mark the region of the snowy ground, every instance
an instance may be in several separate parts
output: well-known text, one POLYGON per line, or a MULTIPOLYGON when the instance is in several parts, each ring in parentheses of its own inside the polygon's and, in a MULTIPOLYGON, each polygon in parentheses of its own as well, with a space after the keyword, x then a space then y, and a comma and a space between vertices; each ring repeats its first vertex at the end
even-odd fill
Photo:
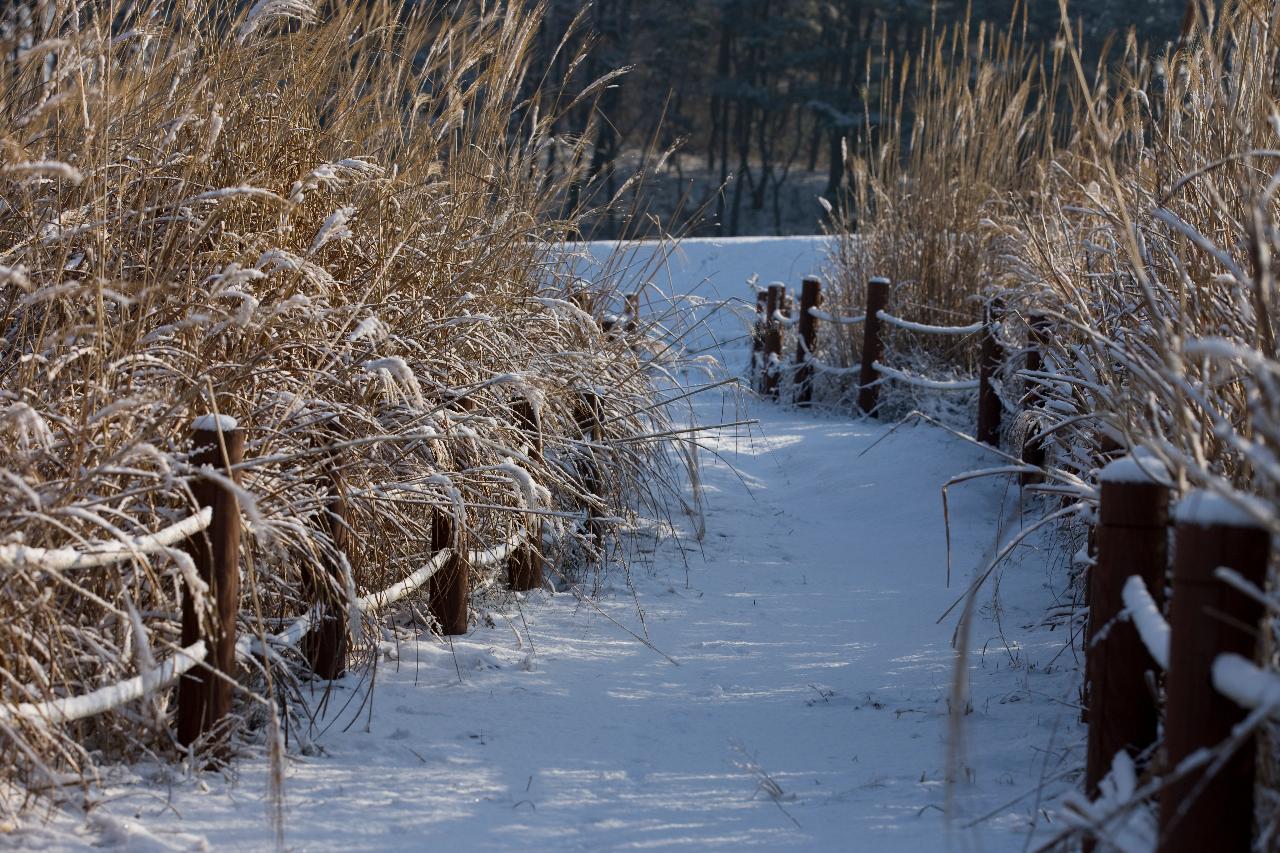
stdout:
MULTIPOLYGON (((1071 785, 1081 758, 1073 653, 1063 628, 1040 624, 1066 581, 1058 552, 1027 548, 981 597, 965 668, 970 708, 952 717, 956 614, 937 622, 1020 514, 1018 490, 1000 478, 955 486, 951 504, 953 577, 949 588, 940 486, 950 477, 994 462, 984 451, 929 425, 892 427, 833 414, 803 414, 728 395, 699 401, 698 418, 712 424, 750 416, 760 423, 708 435, 703 454, 707 531, 703 543, 641 530, 629 541, 631 585, 620 569, 610 574, 595 608, 566 593, 539 592, 494 604, 494 628, 481 625, 449 646, 431 638, 403 642, 378 669, 371 707, 361 705, 366 686, 352 679, 338 685, 320 755, 291 757, 284 789, 285 847, 298 850, 713 849, 733 847, 859 851, 1020 850, 1058 829, 1052 799, 1071 785), (946 781, 956 719, 964 739, 949 788, 946 781), (621 627, 650 639, 646 648, 621 627)), ((167 779, 147 770, 122 771, 88 815, 16 829, 0 840, 20 847, 255 850, 271 847, 266 761, 253 757, 237 766, 235 778, 167 779)), ((795 280, 815 258, 813 241, 750 241, 754 249, 794 268, 763 273, 795 280)), ((726 278, 704 287, 708 296, 738 294, 742 270, 726 263, 726 278)), ((727 253, 732 249, 710 243, 700 253, 727 253)), ((731 345, 725 362, 745 356, 731 345)))

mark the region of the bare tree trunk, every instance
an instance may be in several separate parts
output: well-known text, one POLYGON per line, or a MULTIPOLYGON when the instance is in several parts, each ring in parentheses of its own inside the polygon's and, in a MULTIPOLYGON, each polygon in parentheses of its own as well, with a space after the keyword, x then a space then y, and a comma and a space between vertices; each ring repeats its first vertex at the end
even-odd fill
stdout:
MULTIPOLYGON (((728 178, 728 128, 729 106, 728 99, 721 93, 713 101, 713 139, 719 141, 720 185, 717 195, 717 211, 716 222, 719 233, 724 234, 726 213, 724 189, 728 178)), ((717 66, 717 85, 723 86, 732 68, 733 34, 730 9, 727 5, 722 12, 720 45, 717 66)), ((715 157, 713 152, 708 162, 715 157)), ((715 166, 708 166, 713 170, 715 166)))

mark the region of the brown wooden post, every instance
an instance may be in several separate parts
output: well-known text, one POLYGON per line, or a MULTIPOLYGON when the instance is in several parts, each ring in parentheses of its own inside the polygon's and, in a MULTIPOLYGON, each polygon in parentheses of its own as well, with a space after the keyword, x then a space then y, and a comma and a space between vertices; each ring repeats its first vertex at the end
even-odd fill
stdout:
POLYGON ((997 324, 1003 309, 1003 302, 997 298, 991 301, 986 309, 985 326, 982 340, 979 366, 980 382, 976 435, 977 440, 994 447, 999 447, 1002 415, 1002 403, 992 380, 999 372, 1003 359, 1003 349, 997 337, 997 324))
POLYGON ((509 588, 515 591, 528 591, 541 587, 543 579, 543 566, 541 534, 542 530, 542 522, 538 516, 530 514, 523 527, 526 538, 511 554, 508 559, 508 576, 509 588))
MULTIPOLYGON (((208 601, 198 601, 194 590, 184 584, 182 610, 182 643, 184 648, 199 640, 206 641, 206 667, 197 667, 182 676, 178 688, 177 740, 187 747, 215 728, 229 713, 235 672, 236 623, 239 607, 240 514, 235 492, 212 478, 197 476, 190 486, 199 507, 212 509, 212 525, 187 541, 186 547, 210 593, 208 601), (200 610, 209 615, 208 634, 201 627, 200 610)), ((192 467, 208 466, 223 473, 243 461, 245 433, 231 418, 199 417, 192 430, 192 467)))
POLYGON ((591 315, 595 321, 599 326, 599 320, 594 317, 595 307, 595 296, 593 292, 587 289, 582 289, 570 293, 568 299, 587 315, 591 315))
POLYGON ((1124 608, 1123 589, 1130 576, 1140 576, 1158 607, 1163 604, 1168 561, 1169 484, 1163 466, 1153 458, 1124 458, 1108 465, 1101 473, 1101 499, 1094 543, 1096 562, 1088 574, 1088 628, 1085 641, 1088 736, 1085 789, 1091 800, 1098 796, 1098 783, 1110 770, 1114 756, 1122 749, 1135 756, 1156 742, 1160 709, 1154 692, 1148 685, 1147 672, 1158 678, 1160 671, 1131 621, 1115 621, 1124 608))
POLYGON ((778 393, 779 370, 782 350, 782 324, 775 319, 775 312, 781 312, 785 302, 786 286, 776 283, 769 285, 767 292, 764 358, 765 365, 763 390, 766 395, 776 398, 778 393))
POLYGON ((882 323, 877 314, 887 308, 890 282, 887 278, 877 277, 868 281, 867 292, 862 361, 859 381, 858 408, 864 414, 873 416, 878 404, 878 386, 876 382, 881 378, 873 365, 883 359, 883 341, 881 333, 882 323))
POLYGON ((625 331, 632 332, 636 331, 640 302, 640 292, 636 292, 625 295, 624 300, 626 314, 627 318, 625 326, 625 331))
MULTIPOLYGON (((1165 765, 1172 769, 1193 753, 1219 745, 1248 714, 1213 687, 1211 671, 1215 658, 1227 652, 1254 659, 1263 605, 1213 576, 1219 567, 1230 568, 1260 588, 1264 588, 1271 540, 1268 531, 1216 494, 1200 491, 1189 494, 1178 506, 1170 617, 1171 639, 1166 695, 1165 765)), ((1247 853, 1252 847, 1256 741, 1251 737, 1210 780, 1200 770, 1165 786, 1160 794, 1159 853, 1247 853)))
POLYGON ((764 392, 764 367, 765 363, 764 348, 765 337, 767 292, 759 289, 756 293, 756 319, 753 333, 751 375, 752 386, 759 394, 764 392))
POLYGON ((343 676, 348 646, 347 608, 344 594, 345 584, 341 560, 353 553, 351 518, 341 475, 332 470, 326 476, 328 493, 321 523, 328 534, 336 553, 323 555, 320 568, 310 566, 304 574, 304 593, 316 608, 315 619, 302 644, 302 650, 311 669, 320 679, 333 680, 343 676))
POLYGON ((817 343, 817 319, 810 313, 821 305, 821 281, 813 276, 803 279, 798 322, 798 339, 795 360, 797 367, 795 374, 796 391, 795 396, 796 406, 807 407, 812 403, 813 367, 809 362, 817 343))
POLYGON ((430 613, 439 626, 443 635, 461 635, 468 632, 468 607, 470 587, 469 562, 465 533, 447 511, 439 508, 432 511, 432 549, 434 554, 448 547, 453 551, 443 567, 432 576, 430 588, 430 613))
MULTIPOLYGON (((590 389, 579 393, 575 413, 575 418, 586 439, 595 444, 603 442, 603 406, 599 395, 590 389)), ((604 499, 604 486, 600 461, 597 457, 598 450, 594 447, 589 449, 589 457, 583 463, 581 470, 584 485, 588 493, 595 497, 604 499)), ((587 531, 603 546, 604 525, 599 519, 595 506, 587 505, 587 531)))
MULTIPOLYGON (((1029 372, 1040 372, 1044 365, 1044 349, 1049 338, 1051 321, 1049 317, 1037 311, 1032 311, 1029 316, 1028 348, 1026 353, 1025 370, 1029 372)), ((1022 461, 1027 464, 1042 468, 1046 460, 1046 449, 1038 428, 1032 425, 1025 437, 1022 449, 1022 461)), ((1037 386, 1030 384, 1035 380, 1027 380, 1031 390, 1024 394, 1023 405, 1025 411, 1041 407, 1043 403, 1042 395, 1037 386)), ((1023 486, 1043 479, 1042 475, 1025 472, 1019 476, 1023 486)))
MULTIPOLYGON (((526 538, 512 553, 508 559, 508 578, 510 589, 518 591, 527 591, 541 586, 543 568, 541 547, 542 519, 534 514, 530 514, 521 522, 526 538)), ((512 403, 512 411, 518 426, 530 436, 530 458, 536 461, 542 461, 543 439, 538 413, 527 399, 522 398, 512 403)))

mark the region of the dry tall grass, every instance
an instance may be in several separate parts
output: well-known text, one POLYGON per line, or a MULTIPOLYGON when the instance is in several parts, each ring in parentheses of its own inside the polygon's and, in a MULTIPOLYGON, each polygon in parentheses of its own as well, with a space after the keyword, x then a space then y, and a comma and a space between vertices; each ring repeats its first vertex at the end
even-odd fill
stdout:
MULTIPOLYGON (((986 226, 1005 211, 1030 205, 1039 186, 1041 168, 1048 158, 1058 117, 1063 55, 1026 45, 1019 26, 1027 10, 1019 9, 1006 29, 968 19, 923 39, 915 51, 899 56, 885 42, 867 55, 860 87, 865 105, 864 122, 846 159, 849 192, 834 217, 832 263, 836 273, 825 297, 840 314, 859 315, 865 302, 865 282, 875 275, 891 278, 890 312, 918 322, 961 326, 979 320, 1005 265, 998 233, 986 226)), ((977 373, 977 336, 960 338, 917 334, 890 328, 886 332, 888 358, 895 363, 942 379, 977 373)), ((958 424, 968 420, 973 395, 951 394, 944 397, 889 383, 880 410, 889 417, 918 407, 958 424)), ((855 327, 828 334, 819 351, 824 360, 843 365, 859 363, 861 331, 855 327)))
MULTIPOLYGON (((1280 533, 1280 370, 1274 332, 1280 176, 1280 85, 1280 5, 1227 0, 1195 4, 1181 43, 1148 50, 1131 37, 1119 37, 1106 66, 1085 67, 1064 3, 1062 37, 1047 56, 1030 57, 1003 37, 977 36, 978 48, 950 48, 957 59, 937 59, 956 37, 948 33, 926 48, 925 68, 894 96, 886 115, 912 114, 910 145, 900 157, 889 143, 851 159, 858 233, 845 242, 847 288, 856 306, 860 282, 873 272, 905 279, 902 290, 953 311, 975 294, 1002 299, 1008 311, 1004 331, 1012 357, 1004 392, 1011 411, 1029 384, 1038 385, 1048 401, 1035 417, 1048 436, 1051 487, 1092 503, 1095 472, 1114 449, 1148 448, 1174 472, 1180 490, 1207 487, 1228 497, 1275 533, 1280 533), (1052 328, 1044 377, 1017 377, 1018 351, 1027 340, 1026 317, 1034 310, 1049 315, 1052 328)), ((1280 812, 1268 807, 1258 840, 1259 850, 1280 844, 1280 812)), ((1260 800, 1273 807, 1277 767, 1273 759, 1262 764, 1268 786, 1260 800)), ((1262 661, 1273 670, 1280 662, 1270 650, 1262 661)), ((1280 599, 1268 594, 1272 614, 1280 610, 1280 599)))
MULTIPOLYGON (((562 104, 545 102, 522 68, 541 13, 515 4, 412 4, 334 0, 315 8, 303 0, 144 2, 118 6, 42 0, 8 6, 0 30, 0 363, 0 542, 54 547, 147 533, 191 512, 187 430, 193 415, 214 411, 235 416, 250 432, 241 504, 248 518, 244 630, 260 632, 307 609, 302 578, 334 545, 320 521, 328 472, 341 472, 354 514, 350 585, 360 592, 386 587, 422 564, 429 550, 431 509, 455 513, 475 543, 505 536, 523 508, 545 510, 566 551, 597 552, 602 547, 573 516, 583 505, 616 516, 666 462, 658 437, 667 425, 634 335, 607 336, 571 301, 553 250, 576 223, 554 218, 563 186, 546 182, 537 164, 562 104), (548 452, 527 455, 530 438, 512 426, 511 403, 524 398, 539 409, 548 452), (578 392, 602 389, 604 441, 584 443, 578 392), (588 456, 602 463, 605 498, 588 495, 581 472, 588 456)), ((0 576, 0 699, 12 704, 77 693, 127 677, 176 648, 181 579, 179 561, 142 558, 108 569, 48 573, 18 562, 0 576)), ((98 758, 174 752, 163 697, 70 726, 0 718, 0 764, 4 780, 35 791, 92 772, 98 758)), ((243 679, 242 719, 268 728, 267 742, 278 747, 277 692, 288 668, 259 665, 243 679)))

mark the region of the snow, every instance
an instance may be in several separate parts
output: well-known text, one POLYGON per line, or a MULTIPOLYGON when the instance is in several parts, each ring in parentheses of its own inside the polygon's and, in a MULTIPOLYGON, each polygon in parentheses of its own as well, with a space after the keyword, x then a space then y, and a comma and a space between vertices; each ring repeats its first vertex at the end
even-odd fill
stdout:
POLYGON ((950 391, 973 390, 978 388, 981 381, 977 379, 967 380, 937 380, 913 375, 877 362, 873 362, 873 367, 878 373, 887 378, 920 388, 939 391, 950 391))
POLYGON ((1099 474, 1099 482, 1144 484, 1151 482, 1172 487, 1172 480, 1164 463, 1145 448, 1137 448, 1133 453, 1116 459, 1107 464, 1099 474))
POLYGON ((1063 799, 1067 806, 1061 813, 1069 825, 1094 832, 1103 827, 1109 843, 1107 849, 1127 853, 1149 853, 1154 849, 1158 833, 1154 811, 1149 803, 1132 803, 1138 791, 1138 776, 1132 759, 1125 750, 1119 750, 1113 758, 1112 768, 1099 783, 1099 798, 1091 803, 1079 792, 1074 792, 1063 799))
POLYGON ((441 570, 453 552, 449 549, 442 549, 434 554, 428 562, 403 580, 386 589, 359 598, 356 603, 356 609, 362 612, 373 612, 384 608, 398 601, 423 586, 436 573, 441 570))
POLYGON ((58 572, 73 568, 81 569, 106 565, 162 552, 169 553, 172 546, 209 527, 212 519, 212 508, 205 507, 189 517, 153 534, 130 537, 122 541, 95 543, 81 549, 66 547, 50 549, 13 544, 0 545, 0 566, 8 568, 20 565, 37 566, 45 571, 58 572))
POLYGON ((20 717, 32 721, 43 721, 54 724, 84 719, 119 707, 144 696, 173 682, 204 660, 206 651, 204 641, 197 642, 180 650, 154 668, 133 678, 106 686, 79 696, 65 697, 38 703, 22 703, 14 706, 0 705, 0 722, 6 722, 20 717))
POLYGON ((205 414, 196 417, 192 423, 192 429, 197 431, 216 432, 214 431, 229 432, 238 429, 238 421, 233 416, 214 414, 205 414))
POLYGON ((1123 601, 1130 617, 1143 642, 1154 661, 1164 670, 1168 669, 1170 642, 1170 627, 1163 617, 1150 594, 1141 576, 1134 575, 1127 579, 1122 592, 1123 601))
POLYGON ((882 321, 902 329, 922 333, 946 335, 966 335, 978 332, 984 328, 984 324, 980 322, 964 326, 938 326, 914 322, 897 317, 882 310, 877 312, 876 316, 882 321))
MULTIPOLYGON (((376 672, 303 687, 315 707, 330 689, 310 754, 289 756, 283 790, 285 847, 296 850, 400 850, 421 845, 460 850, 758 849, 908 851, 951 849, 1001 851, 1034 847, 1057 832, 1060 796, 1072 788, 1081 757, 1072 626, 1046 624, 1045 611, 1066 583, 1065 565, 1052 568, 1050 540, 1032 539, 978 597, 963 660, 966 701, 954 702, 956 619, 938 619, 988 565, 1005 532, 1022 523, 1020 498, 1007 475, 981 478, 949 490, 950 552, 939 490, 953 475, 991 465, 990 453, 934 426, 890 424, 787 410, 719 386, 693 403, 700 423, 759 422, 711 430, 699 443, 706 536, 698 542, 695 518, 639 522, 624 542, 630 569, 610 568, 593 600, 568 592, 495 593, 468 634, 445 641, 404 628, 384 630, 376 672), (947 586, 948 555, 965 582, 947 586)), ((93 799, 92 822, 65 810, 47 826, 34 818, 8 836, 15 844, 61 851, 112 848, 256 850, 271 846, 269 762, 263 754, 241 758, 230 781, 207 773, 193 780, 169 768, 121 768, 93 799)), ((820 265, 820 240, 741 240, 743 260, 727 240, 685 244, 679 269, 666 265, 668 295, 749 298, 748 270, 794 282, 820 265)), ((737 318, 707 309, 702 330, 731 371, 744 366, 750 345, 737 318)))
POLYGON ((844 325, 853 325, 861 323, 865 321, 865 315, 849 316, 837 316, 830 313, 822 311, 815 307, 810 307, 809 312, 810 316, 823 321, 844 325))
MULTIPOLYGON (((807 275, 827 279, 828 252, 835 248, 832 239, 821 236, 800 237, 699 238, 681 241, 674 251, 652 241, 632 244, 611 260, 617 244, 609 242, 588 242, 573 247, 580 257, 572 269, 572 274, 626 294, 646 285, 651 309, 665 314, 664 298, 696 317, 682 341, 690 350, 715 352, 724 362, 727 352, 737 350, 750 335, 755 319, 755 283, 777 281, 797 289, 807 275)), ((623 313, 622 295, 618 295, 615 313, 623 313)))
POLYGON ((1255 515, 1247 510, 1240 501, 1233 500, 1215 492, 1201 489, 1189 492, 1177 505, 1175 513, 1178 522, 1202 527, 1215 526, 1238 528, 1261 528, 1266 527, 1258 521, 1255 515))
POLYGON ((412 369, 401 356, 387 356, 366 361, 361 366, 367 373, 381 378, 392 396, 403 396, 406 402, 418 410, 425 408, 425 402, 420 385, 412 369))
POLYGON ((0 173, 20 175, 37 175, 61 178, 77 186, 83 182, 84 176, 79 170, 67 163, 55 160, 39 160, 11 163, 7 164, 0 168, 0 173))
POLYGON ((1228 653, 1220 655, 1215 659, 1212 669, 1212 678, 1215 689, 1245 709, 1253 710, 1264 709, 1274 717, 1280 708, 1280 677, 1273 672, 1263 670, 1242 656, 1228 653))

